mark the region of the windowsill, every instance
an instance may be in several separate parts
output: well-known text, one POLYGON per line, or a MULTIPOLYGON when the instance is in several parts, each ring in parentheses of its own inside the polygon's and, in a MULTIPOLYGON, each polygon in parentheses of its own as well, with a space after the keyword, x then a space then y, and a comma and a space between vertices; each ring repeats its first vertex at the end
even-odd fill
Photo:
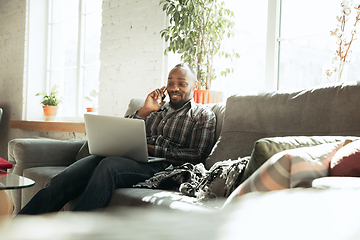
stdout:
POLYGON ((31 130, 46 131, 67 132, 82 133, 86 133, 85 129, 85 125, 84 122, 73 122, 45 121, 35 121, 15 120, 10 120, 10 128, 18 129, 31 130))

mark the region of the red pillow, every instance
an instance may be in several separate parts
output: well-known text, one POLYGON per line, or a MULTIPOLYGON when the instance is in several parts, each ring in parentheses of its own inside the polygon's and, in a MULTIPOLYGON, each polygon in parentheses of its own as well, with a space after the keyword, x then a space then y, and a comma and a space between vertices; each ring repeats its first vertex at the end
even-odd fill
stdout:
POLYGON ((356 141, 350 143, 339 149, 332 159, 331 161, 329 174, 331 175, 329 176, 343 176, 360 177, 360 140, 356 140, 356 141))
POLYGON ((6 160, 0 157, 0 169, 5 169, 12 168, 13 166, 13 164, 12 164, 6 160))

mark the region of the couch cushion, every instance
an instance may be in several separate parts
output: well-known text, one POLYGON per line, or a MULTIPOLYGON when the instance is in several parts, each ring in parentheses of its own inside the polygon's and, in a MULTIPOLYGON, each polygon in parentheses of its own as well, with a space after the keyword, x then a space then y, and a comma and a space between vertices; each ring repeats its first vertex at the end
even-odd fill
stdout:
POLYGON ((337 84, 308 89, 302 91, 288 92, 280 92, 264 93, 256 95, 236 95, 232 96, 227 99, 225 114, 222 131, 220 137, 206 162, 206 168, 210 168, 215 162, 230 159, 236 159, 240 157, 250 156, 255 142, 259 139, 268 137, 287 136, 360 136, 360 114, 353 114, 360 111, 360 104, 354 104, 360 102, 360 82, 352 82, 344 84, 337 84))
MULTIPOLYGON (((207 205, 195 198, 182 195, 181 193, 177 192, 153 189, 133 188, 124 188, 115 190, 109 204, 109 207, 130 206, 140 206, 152 204, 184 211, 201 211, 199 212, 213 211, 214 207, 223 205, 220 200, 213 204, 210 201, 207 205)), ((35 181, 35 186, 23 189, 22 207, 40 190, 45 187, 50 179, 62 171, 66 167, 37 167, 24 170, 24 176, 29 178, 35 181)), ((66 210, 71 210, 79 199, 76 199, 69 202, 64 208, 66 210)))
POLYGON ((157 189, 137 188, 120 188, 115 190, 108 207, 123 206, 142 206, 151 204, 177 210, 186 211, 208 212, 212 212, 218 207, 222 206, 223 202, 222 201, 210 202, 206 204, 197 199, 197 198, 185 196, 178 192, 157 189))

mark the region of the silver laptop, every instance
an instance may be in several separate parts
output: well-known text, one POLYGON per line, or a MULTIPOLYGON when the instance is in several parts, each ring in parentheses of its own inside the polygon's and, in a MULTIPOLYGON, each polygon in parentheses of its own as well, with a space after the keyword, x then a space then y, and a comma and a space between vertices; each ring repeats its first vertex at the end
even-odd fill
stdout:
POLYGON ((117 156, 127 158, 141 162, 148 162, 165 160, 165 158, 160 158, 148 156, 145 126, 144 120, 109 116, 89 114, 85 114, 84 117, 86 132, 88 140, 89 150, 90 154, 100 156, 117 156))

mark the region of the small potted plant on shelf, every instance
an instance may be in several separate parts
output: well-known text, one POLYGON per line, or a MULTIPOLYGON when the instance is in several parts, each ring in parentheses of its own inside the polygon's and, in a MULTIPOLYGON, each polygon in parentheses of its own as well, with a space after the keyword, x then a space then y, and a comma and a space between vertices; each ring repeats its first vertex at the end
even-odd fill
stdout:
POLYGON ((45 119, 45 121, 50 121, 55 120, 55 118, 57 114, 58 108, 58 104, 62 102, 57 95, 58 95, 58 91, 56 90, 60 87, 56 85, 54 85, 51 90, 50 93, 51 94, 48 94, 44 91, 40 93, 37 93, 36 96, 43 96, 42 101, 41 101, 44 113, 45 119))
POLYGON ((96 102, 98 95, 97 91, 94 89, 90 91, 89 96, 84 97, 85 99, 86 100, 92 103, 92 107, 88 107, 86 108, 87 112, 95 112, 96 108, 96 102))

